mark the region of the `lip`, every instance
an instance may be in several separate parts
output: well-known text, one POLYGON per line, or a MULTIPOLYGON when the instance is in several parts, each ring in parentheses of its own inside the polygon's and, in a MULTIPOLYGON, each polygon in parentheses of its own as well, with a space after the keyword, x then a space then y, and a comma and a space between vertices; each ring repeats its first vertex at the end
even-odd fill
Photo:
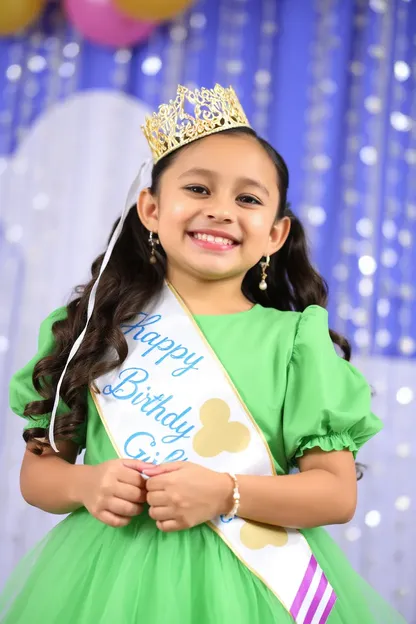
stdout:
POLYGON ((233 236, 226 232, 218 230, 211 230, 205 229, 203 230, 195 230, 187 232, 187 234, 192 244, 205 251, 213 253, 229 253, 240 244, 233 236), (194 234, 203 234, 215 237, 225 238, 233 242, 231 244, 226 244, 214 241, 210 241, 196 238, 194 234))
POLYGON ((212 235, 212 236, 225 238, 230 240, 236 244, 240 244, 240 241, 234 236, 230 233, 226 231, 219 230, 203 229, 197 229, 186 232, 191 236, 194 234, 201 234, 212 235))

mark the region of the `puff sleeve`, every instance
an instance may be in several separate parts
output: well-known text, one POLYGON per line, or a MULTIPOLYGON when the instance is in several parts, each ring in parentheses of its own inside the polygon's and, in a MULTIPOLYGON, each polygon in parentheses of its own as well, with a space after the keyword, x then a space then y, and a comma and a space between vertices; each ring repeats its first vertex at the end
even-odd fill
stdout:
POLYGON ((357 450, 383 427, 381 422, 371 411, 371 390, 365 379, 352 365, 341 358, 336 352, 329 334, 327 311, 319 306, 310 306, 300 316, 295 337, 292 355, 288 368, 287 386, 283 412, 283 431, 286 456, 292 465, 296 465, 296 459, 302 456, 306 450, 318 447, 325 451, 349 449, 356 456, 357 450))
MULTIPOLYGON (((28 403, 34 401, 43 400, 34 387, 32 379, 34 368, 39 360, 49 355, 53 352, 55 345, 55 341, 52 332, 52 326, 56 321, 65 319, 67 314, 65 306, 56 310, 43 321, 40 327, 38 342, 38 350, 35 356, 21 369, 12 377, 9 389, 9 396, 10 406, 13 412, 26 420, 24 430, 35 428, 48 429, 50 420, 50 414, 46 414, 39 416, 31 417, 24 414, 25 408, 28 403)), ((68 408, 61 400, 58 410, 58 415, 68 412, 68 408)), ((73 441, 75 441, 81 444, 81 438, 73 441)))

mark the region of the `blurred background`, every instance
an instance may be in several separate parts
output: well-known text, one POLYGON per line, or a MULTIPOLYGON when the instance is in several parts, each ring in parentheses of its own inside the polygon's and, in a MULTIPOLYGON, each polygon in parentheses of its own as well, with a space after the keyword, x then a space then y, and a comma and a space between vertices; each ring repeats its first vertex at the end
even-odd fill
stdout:
POLYGON ((19 558, 58 520, 26 505, 19 494, 18 475, 24 445, 21 436, 22 422, 8 410, 8 385, 11 375, 35 354, 39 324, 51 311, 66 302, 74 285, 86 280, 91 260, 102 250, 112 223, 121 211, 128 188, 148 150, 140 130, 145 114, 175 95, 177 84, 212 87, 217 82, 234 86, 255 129, 274 144, 288 162, 291 175, 289 195, 294 211, 305 221, 315 262, 329 283, 331 326, 348 336, 354 347, 354 363, 364 372, 375 391, 374 410, 384 420, 385 430, 363 450, 360 460, 368 466, 359 488, 360 500, 357 515, 349 525, 330 529, 356 569, 402 612, 410 623, 416 623, 416 322, 415 303, 416 281, 416 0, 115 0, 0 0, 0 472, 0 587, 19 558))

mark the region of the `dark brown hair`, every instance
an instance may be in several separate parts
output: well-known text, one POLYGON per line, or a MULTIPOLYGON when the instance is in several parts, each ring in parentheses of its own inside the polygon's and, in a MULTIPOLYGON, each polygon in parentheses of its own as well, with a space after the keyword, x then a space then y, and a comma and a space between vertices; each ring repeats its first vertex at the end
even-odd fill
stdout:
MULTIPOLYGON (((158 254, 158 262, 152 265, 149 261, 148 232, 138 218, 136 207, 130 209, 108 265, 103 274, 98 288, 94 312, 85 338, 69 367, 62 385, 61 396, 70 411, 56 420, 56 439, 72 439, 84 428, 86 419, 88 387, 95 379, 123 363, 129 350, 119 325, 134 317, 162 287, 165 275, 166 258, 162 249, 158 254), (109 360, 109 347, 115 355, 109 360)), ((272 256, 268 276, 268 287, 266 291, 259 290, 260 268, 258 264, 247 272, 242 285, 243 292, 250 301, 281 310, 302 311, 311 304, 327 307, 328 291, 325 281, 313 267, 309 257, 305 231, 300 221, 287 206, 287 192, 289 184, 289 174, 285 162, 272 146, 247 127, 224 131, 224 134, 242 134, 251 136, 259 142, 276 166, 280 202, 277 208, 277 220, 287 216, 291 221, 290 233, 283 247, 272 256)), ((67 305, 67 318, 55 322, 52 329, 55 341, 54 351, 35 365, 32 384, 43 399, 26 404, 25 415, 35 418, 51 412, 57 383, 73 344, 85 325, 89 295, 99 272, 103 257, 103 253, 92 264, 90 282, 75 289, 75 298, 67 305)), ((179 149, 158 162, 153 168, 151 191, 157 195, 163 173, 178 155, 179 149)), ((36 437, 48 439, 48 432, 39 428, 26 430, 24 437, 27 442, 32 441, 34 452, 42 453, 43 444, 35 442, 36 437)), ((330 330, 332 340, 340 349, 345 359, 350 359, 350 346, 344 338, 330 330)))

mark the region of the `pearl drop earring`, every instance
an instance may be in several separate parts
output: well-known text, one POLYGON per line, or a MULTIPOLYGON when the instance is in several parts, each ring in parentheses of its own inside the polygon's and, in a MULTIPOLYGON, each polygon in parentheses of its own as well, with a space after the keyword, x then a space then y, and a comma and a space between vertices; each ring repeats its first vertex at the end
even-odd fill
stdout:
POLYGON ((267 290, 267 269, 269 268, 270 264, 270 256, 267 256, 265 261, 261 261, 260 263, 261 271, 261 280, 259 284, 259 289, 263 291, 267 290))

